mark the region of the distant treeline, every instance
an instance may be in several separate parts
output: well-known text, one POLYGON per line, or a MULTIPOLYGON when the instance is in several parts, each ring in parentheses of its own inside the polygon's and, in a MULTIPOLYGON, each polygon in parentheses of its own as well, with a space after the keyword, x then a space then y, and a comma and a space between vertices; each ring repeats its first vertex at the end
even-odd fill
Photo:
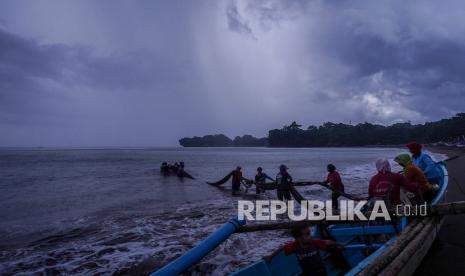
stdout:
POLYGON ((183 147, 265 147, 267 144, 267 138, 256 138, 250 135, 238 136, 232 140, 228 137, 222 134, 215 135, 207 135, 202 137, 184 138, 180 139, 179 142, 183 147))
POLYGON ((212 147, 233 146, 245 146, 294 147, 326 147, 381 145, 391 145, 404 144, 410 141, 416 141, 422 143, 429 143, 441 141, 448 141, 465 134, 465 113, 460 113, 453 117, 434 122, 428 122, 424 124, 413 125, 410 123, 399 123, 388 126, 366 123, 351 125, 340 123, 327 122, 320 126, 310 126, 306 129, 302 129, 302 126, 295 122, 280 129, 274 129, 269 131, 268 138, 256 138, 250 135, 239 136, 232 140, 224 135, 209 135, 202 137, 184 138, 179 141, 182 146, 189 147, 197 147, 208 146, 212 147))

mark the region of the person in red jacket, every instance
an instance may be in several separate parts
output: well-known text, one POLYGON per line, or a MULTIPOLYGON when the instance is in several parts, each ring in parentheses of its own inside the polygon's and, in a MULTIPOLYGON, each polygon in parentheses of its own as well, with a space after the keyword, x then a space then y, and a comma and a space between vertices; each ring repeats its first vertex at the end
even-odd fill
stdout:
POLYGON ((298 259, 300 267, 302 271, 301 275, 327 275, 326 268, 320 255, 319 250, 326 250, 334 248, 342 248, 342 245, 334 241, 312 238, 309 227, 298 227, 291 230, 291 234, 295 240, 279 248, 270 255, 265 257, 264 256, 265 261, 271 261, 273 257, 277 255, 282 251, 287 255, 295 254, 298 259))
POLYGON ((378 199, 383 199, 392 205, 396 205, 401 203, 400 196, 400 187, 403 187, 407 190, 414 193, 418 193, 418 186, 414 183, 409 182, 405 176, 401 174, 391 172, 391 167, 389 161, 385 159, 380 159, 376 161, 376 166, 378 173, 370 179, 368 194, 369 194, 369 199, 380 198, 378 199))
POLYGON ((328 174, 325 183, 330 185, 330 186, 336 190, 332 192, 332 207, 336 210, 340 209, 339 208, 339 204, 338 199, 340 195, 339 191, 340 192, 344 192, 344 186, 341 180, 340 174, 336 171, 336 167, 332 164, 328 164, 327 167, 328 174))
POLYGON ((235 195, 239 192, 241 183, 243 181, 248 181, 248 179, 244 178, 241 171, 241 167, 239 166, 237 166, 235 170, 231 172, 232 174, 232 194, 235 195))

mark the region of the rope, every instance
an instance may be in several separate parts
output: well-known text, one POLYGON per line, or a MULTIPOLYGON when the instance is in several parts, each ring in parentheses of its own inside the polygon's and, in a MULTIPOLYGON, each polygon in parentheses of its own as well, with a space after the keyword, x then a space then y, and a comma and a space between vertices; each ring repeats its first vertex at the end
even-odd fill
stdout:
MULTIPOLYGON (((332 191, 338 193, 342 196, 352 200, 357 201, 365 200, 368 198, 357 196, 358 195, 349 194, 337 190, 327 184, 322 182, 308 181, 303 181, 298 183, 306 182, 310 183, 307 185, 319 185, 332 191)), ((296 190, 294 186, 291 192, 298 203, 301 200, 305 200, 305 198, 296 190), (295 192, 296 196, 294 196, 295 192), (297 196, 298 198, 295 197, 297 196)), ((245 188, 245 193, 248 193, 248 191, 254 184, 258 184, 254 181, 249 182, 241 181, 241 183, 245 188)), ((192 180, 199 183, 205 184, 205 183, 213 185, 217 182, 211 182, 201 181, 198 179, 194 178, 190 180, 192 180)), ((226 178, 227 176, 222 179, 222 180, 226 178)))

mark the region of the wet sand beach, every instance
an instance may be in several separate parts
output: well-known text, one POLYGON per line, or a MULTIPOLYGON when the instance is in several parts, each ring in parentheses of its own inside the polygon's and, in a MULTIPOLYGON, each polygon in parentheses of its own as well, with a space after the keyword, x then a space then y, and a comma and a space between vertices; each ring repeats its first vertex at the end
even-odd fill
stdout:
MULTIPOLYGON (((415 275, 459 275, 465 273, 465 215, 455 215, 446 217, 442 227, 437 238, 415 273, 415 275)), ((445 154, 451 157, 458 155, 461 157, 446 163, 449 174, 449 185, 446 197, 446 202, 461 201, 465 201, 465 148, 434 147, 427 149, 435 152, 445 154)))

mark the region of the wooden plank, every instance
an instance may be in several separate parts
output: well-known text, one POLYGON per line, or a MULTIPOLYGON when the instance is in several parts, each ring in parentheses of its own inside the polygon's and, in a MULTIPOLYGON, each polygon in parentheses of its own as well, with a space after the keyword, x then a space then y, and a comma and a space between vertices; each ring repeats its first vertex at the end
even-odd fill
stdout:
MULTIPOLYGON (((360 221, 356 220, 352 221, 337 221, 315 220, 312 221, 306 220, 302 221, 292 221, 269 223, 265 223, 253 225, 246 225, 239 228, 238 232, 250 232, 266 230, 272 230, 289 229, 295 227, 307 226, 311 226, 321 224, 327 225, 359 223, 368 223, 365 221, 360 221)), ((427 216, 438 216, 456 214, 461 214, 465 213, 465 201, 457 202, 427 206, 427 216)), ((417 216, 421 218, 425 218, 419 214, 412 215, 412 217, 417 216)), ((367 212, 364 216, 369 217, 371 213, 367 212)), ((392 212, 395 210, 391 210, 391 214, 392 212)))
POLYGON ((436 227, 440 227, 441 217, 435 217, 425 225, 423 229, 401 252, 390 264, 383 269, 379 275, 389 276, 402 275, 412 275, 415 270, 423 258, 426 254, 429 248, 434 240, 436 236, 436 227))
POLYGON ((371 264, 361 271, 358 275, 376 275, 386 267, 396 256, 400 254, 403 249, 423 228, 431 219, 427 218, 422 220, 417 220, 408 225, 403 234, 396 239, 393 244, 382 253, 378 257, 373 260, 371 264))
MULTIPOLYGON (((291 221, 272 223, 267 223, 251 225, 247 225, 240 227, 237 231, 238 233, 253 232, 259 231, 276 230, 282 230, 289 229, 297 227, 314 226, 314 225, 325 224, 325 221, 322 220, 318 221, 313 221, 306 220, 302 221, 291 221)), ((338 222, 341 223, 352 223, 354 222, 350 222, 346 221, 347 222, 338 222)), ((335 224, 337 223, 331 222, 331 224, 335 224)))
POLYGON ((345 236, 364 235, 385 234, 395 234, 395 230, 393 226, 391 225, 375 225, 371 226, 360 226, 343 228, 339 228, 329 229, 330 234, 334 236, 340 236, 347 235, 345 236))

